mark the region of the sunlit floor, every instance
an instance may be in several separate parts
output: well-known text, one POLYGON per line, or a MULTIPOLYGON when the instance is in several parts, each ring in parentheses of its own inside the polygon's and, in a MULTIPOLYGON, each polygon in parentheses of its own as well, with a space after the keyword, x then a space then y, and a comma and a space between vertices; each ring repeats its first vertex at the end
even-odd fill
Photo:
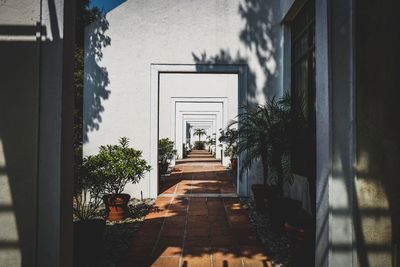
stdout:
POLYGON ((156 200, 154 209, 149 213, 136 236, 126 258, 121 262, 121 266, 211 266, 215 267, 252 266, 272 266, 246 214, 239 203, 231 180, 221 164, 214 162, 194 162, 176 165, 176 171, 171 174, 163 188, 162 192, 156 200))

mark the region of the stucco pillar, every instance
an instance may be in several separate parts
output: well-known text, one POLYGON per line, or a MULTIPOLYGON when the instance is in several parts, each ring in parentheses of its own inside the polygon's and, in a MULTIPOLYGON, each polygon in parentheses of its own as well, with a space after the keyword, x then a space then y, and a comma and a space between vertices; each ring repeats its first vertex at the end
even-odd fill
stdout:
POLYGON ((0 71, 3 77, 0 86, 0 246, 0 266, 72 266, 72 208, 73 162, 72 138, 73 124, 73 77, 74 21, 75 1, 45 0, 40 1, 14 0, 0 3, 0 71))
POLYGON ((317 200, 316 255, 316 266, 354 266, 354 254, 353 204, 355 169, 355 116, 354 112, 355 102, 353 75, 353 1, 342 0, 334 1, 316 1, 316 99, 317 151, 317 200))

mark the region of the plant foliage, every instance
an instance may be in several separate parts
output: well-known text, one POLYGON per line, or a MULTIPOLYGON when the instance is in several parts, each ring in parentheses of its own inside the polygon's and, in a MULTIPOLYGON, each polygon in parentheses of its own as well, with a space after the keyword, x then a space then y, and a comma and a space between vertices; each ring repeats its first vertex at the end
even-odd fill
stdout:
POLYGON ((199 136, 199 140, 197 141, 200 141, 201 137, 201 136, 206 135, 206 131, 203 129, 199 129, 201 128, 197 129, 196 129, 193 134, 193 135, 197 135, 199 136))
POLYGON ((230 127, 232 125, 228 126, 226 130, 222 131, 220 136, 219 139, 220 142, 225 144, 224 156, 232 158, 237 158, 237 148, 238 134, 238 130, 234 128, 230 127))
POLYGON ((215 133, 211 136, 207 136, 205 144, 209 147, 209 150, 211 150, 211 149, 215 151, 216 146, 216 142, 215 133))
POLYGON ((196 141, 194 145, 194 149, 197 150, 204 150, 205 148, 205 143, 202 141, 196 141))
POLYGON ((85 158, 82 165, 79 165, 79 170, 77 170, 78 175, 75 176, 74 183, 73 206, 73 213, 75 217, 79 220, 87 220, 95 218, 97 215, 97 211, 99 207, 102 202, 103 186, 103 179, 96 177, 90 177, 86 169, 87 165, 87 158, 85 158))
POLYGON ((167 171, 170 163, 173 158, 177 155, 177 151, 174 147, 174 142, 172 141, 168 138, 163 138, 159 140, 158 149, 158 163, 161 168, 160 169, 160 174, 165 174, 167 171))
POLYGON ((281 99, 271 98, 263 105, 259 105, 254 108, 244 107, 244 111, 239 115, 238 140, 238 153, 242 156, 240 173, 242 174, 244 170, 251 168, 256 161, 261 160, 263 168, 264 184, 277 184, 281 189, 285 178, 292 182, 292 177, 290 165, 290 156, 294 124, 298 129, 306 123, 304 100, 303 95, 297 95, 292 97, 289 93, 285 93, 281 99))
POLYGON ((90 178, 95 180, 102 179, 105 194, 121 194, 127 183, 136 183, 140 181, 146 172, 150 171, 151 167, 147 163, 142 157, 142 152, 128 146, 129 142, 128 138, 122 137, 119 141, 119 145, 111 145, 101 146, 98 154, 86 158, 84 162, 84 168, 90 178))

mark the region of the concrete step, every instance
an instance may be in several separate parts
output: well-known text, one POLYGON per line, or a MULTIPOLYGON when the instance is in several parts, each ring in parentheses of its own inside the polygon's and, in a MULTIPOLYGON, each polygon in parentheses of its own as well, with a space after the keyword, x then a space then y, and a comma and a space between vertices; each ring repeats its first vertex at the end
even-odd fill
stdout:
POLYGON ((209 150, 193 150, 189 152, 191 153, 189 154, 209 154, 211 153, 207 151, 209 150))
POLYGON ((188 163, 203 162, 210 162, 217 163, 221 161, 219 159, 211 158, 186 158, 184 159, 180 159, 175 161, 176 164, 188 163))
POLYGON ((212 154, 190 154, 186 157, 189 158, 202 158, 213 157, 212 154))

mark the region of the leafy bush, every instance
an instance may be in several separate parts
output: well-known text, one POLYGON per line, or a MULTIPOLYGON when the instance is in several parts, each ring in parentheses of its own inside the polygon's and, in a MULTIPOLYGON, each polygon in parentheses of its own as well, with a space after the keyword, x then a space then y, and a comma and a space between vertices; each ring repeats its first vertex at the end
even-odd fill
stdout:
POLYGON ((81 221, 95 218, 97 215, 97 211, 99 207, 102 202, 102 196, 104 189, 103 183, 103 179, 99 177, 91 177, 89 176, 86 168, 87 158, 83 158, 82 166, 83 167, 79 168, 79 173, 76 173, 74 184, 73 207, 73 213, 76 218, 81 221))
POLYGON ((237 158, 237 146, 235 145, 231 145, 233 146, 228 146, 224 151, 224 156, 227 157, 231 158, 232 159, 237 158))
POLYGON ((121 194, 128 182, 135 183, 139 182, 143 177, 146 172, 150 171, 151 167, 142 157, 142 152, 133 148, 128 147, 129 141, 127 137, 122 137, 119 141, 119 145, 113 145, 101 146, 98 154, 85 158, 84 167, 89 178, 102 181, 104 194, 121 194))
POLYGON ((194 149, 197 150, 203 150, 205 149, 205 145, 204 141, 196 141, 194 145, 194 149))
POLYGON ((216 148, 216 141, 215 134, 214 132, 213 136, 207 136, 206 144, 209 148, 209 151, 216 148))
POLYGON ((221 136, 220 134, 219 140, 220 142, 225 144, 226 146, 225 150, 224 151, 224 156, 227 157, 233 158, 237 158, 237 145, 238 135, 238 131, 237 129, 228 127, 225 131, 221 131, 221 136))
POLYGON ((172 141, 168 138, 164 138, 159 140, 158 151, 159 174, 165 174, 167 171, 171 161, 177 154, 177 150, 175 149, 174 148, 174 142, 172 141))

